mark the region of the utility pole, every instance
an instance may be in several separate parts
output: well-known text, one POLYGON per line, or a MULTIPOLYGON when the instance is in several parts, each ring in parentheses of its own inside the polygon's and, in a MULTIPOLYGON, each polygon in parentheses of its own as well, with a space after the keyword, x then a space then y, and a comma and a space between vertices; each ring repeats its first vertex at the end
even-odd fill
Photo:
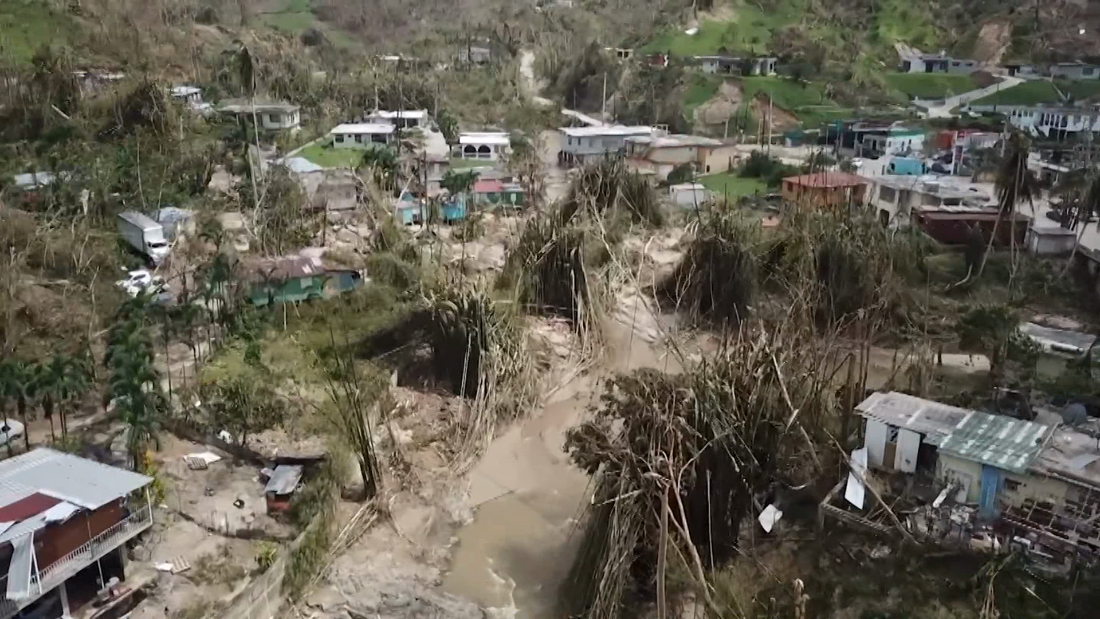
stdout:
POLYGON ((606 70, 603 76, 603 83, 601 103, 601 119, 606 121, 606 101, 607 97, 606 93, 607 81, 607 75, 606 70))
POLYGON ((769 92, 769 103, 767 116, 768 126, 768 131, 767 135, 768 141, 767 151, 770 155, 770 151, 772 139, 772 132, 773 102, 773 98, 769 92))

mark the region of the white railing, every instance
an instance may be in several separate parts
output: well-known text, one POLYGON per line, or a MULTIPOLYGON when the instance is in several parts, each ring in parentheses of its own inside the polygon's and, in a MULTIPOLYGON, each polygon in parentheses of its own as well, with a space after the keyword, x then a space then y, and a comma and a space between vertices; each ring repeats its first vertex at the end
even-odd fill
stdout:
POLYGON ((71 552, 32 575, 31 581, 32 587, 37 587, 40 595, 60 584, 95 560, 111 551, 151 526, 152 520, 151 505, 147 505, 100 533, 71 552))

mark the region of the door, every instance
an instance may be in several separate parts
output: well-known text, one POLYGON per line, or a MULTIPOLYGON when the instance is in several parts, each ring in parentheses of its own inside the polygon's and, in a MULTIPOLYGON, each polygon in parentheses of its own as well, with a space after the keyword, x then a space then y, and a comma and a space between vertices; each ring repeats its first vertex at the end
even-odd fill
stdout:
POLYGON ((997 506, 997 500, 1003 476, 1001 470, 995 467, 982 464, 981 490, 979 504, 981 517, 988 519, 996 516, 997 506))
POLYGON ((921 437, 919 433, 903 428, 898 431, 897 449, 895 454, 894 469, 900 472, 914 473, 916 468, 921 437))
POLYGON ((883 466, 886 445, 888 433, 888 428, 886 424, 874 419, 868 419, 866 426, 865 439, 865 447, 867 448, 868 464, 873 467, 880 468, 883 466))

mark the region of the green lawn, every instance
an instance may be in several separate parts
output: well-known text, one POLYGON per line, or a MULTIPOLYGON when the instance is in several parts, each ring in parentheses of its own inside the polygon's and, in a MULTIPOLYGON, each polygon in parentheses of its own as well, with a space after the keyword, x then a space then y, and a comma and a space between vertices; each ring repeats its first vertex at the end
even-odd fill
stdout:
POLYGON ((804 128, 816 128, 827 121, 846 118, 852 114, 852 110, 838 107, 836 103, 826 98, 818 83, 795 82, 789 79, 777 77, 745 77, 740 80, 745 98, 753 98, 761 94, 766 94, 770 96, 774 105, 795 115, 802 123, 804 128))
POLYGON ((665 29, 659 36, 639 48, 643 52, 667 52, 680 57, 718 54, 721 47, 732 54, 749 53, 767 53, 773 31, 800 19, 802 2, 798 0, 780 0, 769 4, 768 13, 763 12, 757 5, 746 2, 734 2, 733 18, 728 21, 704 20, 694 36, 686 34, 683 27, 676 26, 665 29))
POLYGON ((1078 101, 1093 99, 1100 96, 1100 80, 1056 80, 1055 84, 1060 91, 1078 101))
POLYGON ((327 140, 302 149, 297 155, 325 168, 335 168, 340 167, 351 168, 356 166, 360 161, 363 151, 359 149, 341 149, 333 148, 327 140))
POLYGON ((970 75, 931 74, 925 73, 889 73, 884 77, 890 86, 910 97, 925 99, 940 99, 974 90, 979 88, 970 75))
POLYGON ((74 26, 68 14, 54 12, 44 0, 0 0, 0 57, 9 56, 20 62, 29 61, 39 47, 46 44, 67 42, 74 26))
POLYGON ((735 199, 741 197, 767 193, 767 185, 759 179, 739 177, 736 172, 729 172, 701 177, 696 180, 709 190, 724 196, 728 199, 735 199))
POLYGON ((264 13, 260 17, 262 22, 269 27, 287 34, 296 36, 311 28, 315 28, 321 31, 332 44, 338 47, 349 47, 356 44, 355 40, 345 32, 333 28, 322 22, 318 21, 312 11, 313 0, 287 0, 286 6, 280 10, 264 13))
POLYGON ((1060 99, 1057 91, 1049 81, 1043 80, 1032 80, 1023 82, 1013 87, 1001 90, 971 103, 971 105, 1029 105, 1047 103, 1057 103, 1060 99))

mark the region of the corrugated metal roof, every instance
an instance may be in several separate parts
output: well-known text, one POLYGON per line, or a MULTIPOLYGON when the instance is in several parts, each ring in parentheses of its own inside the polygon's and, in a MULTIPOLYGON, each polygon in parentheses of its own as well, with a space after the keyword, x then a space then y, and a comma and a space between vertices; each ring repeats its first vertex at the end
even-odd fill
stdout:
POLYGON ((303 465, 279 465, 274 469, 264 490, 265 493, 274 492, 275 494, 284 495, 292 493, 300 481, 303 473, 303 465))
POLYGON ((39 448, 0 463, 0 506, 9 505, 37 492, 93 510, 147 485, 152 482, 152 478, 129 471, 47 448, 39 448))
POLYGON ((942 441, 939 447, 941 452, 964 459, 990 465, 1011 472, 1024 473, 1039 454, 1052 431, 1051 426, 1009 417, 976 412, 967 419, 949 436, 942 441))
POLYGON ((875 419, 893 427, 904 428, 922 434, 926 443, 937 445, 946 437, 953 433, 974 411, 947 405, 898 392, 877 392, 872 394, 856 407, 856 411, 864 417, 875 419))

